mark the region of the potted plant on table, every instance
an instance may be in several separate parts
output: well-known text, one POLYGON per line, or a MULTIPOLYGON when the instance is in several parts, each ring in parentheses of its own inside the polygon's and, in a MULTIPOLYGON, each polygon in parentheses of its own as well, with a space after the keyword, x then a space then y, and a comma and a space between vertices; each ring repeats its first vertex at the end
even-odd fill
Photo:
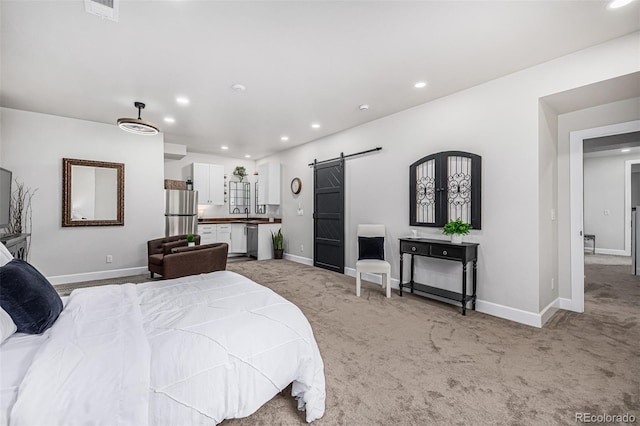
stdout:
POLYGON ((446 224, 445 225, 442 230, 443 234, 451 236, 451 242, 458 244, 462 243, 462 236, 469 234, 471 228, 470 224, 462 221, 461 218, 457 218, 455 221, 451 221, 446 224))
POLYGON ((194 234, 187 234, 188 247, 189 246, 195 246, 195 238, 194 234))
POLYGON ((279 229, 277 233, 271 232, 272 238, 272 243, 274 255, 274 259, 282 259, 283 257, 283 235, 281 231, 281 229, 279 229))

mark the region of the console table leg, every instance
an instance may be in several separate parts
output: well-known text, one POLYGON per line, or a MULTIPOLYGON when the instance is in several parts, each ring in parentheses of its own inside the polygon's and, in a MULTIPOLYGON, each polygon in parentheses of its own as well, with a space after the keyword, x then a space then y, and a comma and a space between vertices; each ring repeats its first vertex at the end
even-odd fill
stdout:
POLYGON ((462 315, 466 315, 466 296, 467 274, 467 264, 463 262, 463 266, 462 287, 462 298, 461 302, 462 306, 462 315))
POLYGON ((476 310, 476 306, 477 292, 476 294, 477 288, 477 260, 473 261, 472 283, 473 296, 472 307, 473 310, 476 310))
POLYGON ((411 254, 411 260, 410 283, 410 289, 412 295, 414 292, 414 256, 415 255, 411 254))
POLYGON ((403 257, 404 257, 402 252, 400 252, 400 264, 399 283, 399 293, 401 297, 403 294, 402 290, 403 286, 403 257))

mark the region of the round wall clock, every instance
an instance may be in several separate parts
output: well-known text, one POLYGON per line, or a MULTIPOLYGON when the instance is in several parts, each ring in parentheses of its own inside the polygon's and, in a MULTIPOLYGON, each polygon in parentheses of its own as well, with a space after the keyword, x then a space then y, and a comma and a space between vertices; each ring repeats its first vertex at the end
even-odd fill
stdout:
POLYGON ((300 178, 295 177, 291 182, 291 190, 293 194, 299 194, 302 188, 302 184, 300 178))

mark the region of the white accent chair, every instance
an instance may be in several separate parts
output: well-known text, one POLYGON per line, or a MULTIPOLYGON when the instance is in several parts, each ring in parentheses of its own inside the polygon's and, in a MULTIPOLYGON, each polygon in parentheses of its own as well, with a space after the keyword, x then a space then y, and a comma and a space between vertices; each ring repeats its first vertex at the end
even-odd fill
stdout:
POLYGON ((390 263, 385 260, 384 251, 384 240, 386 232, 385 225, 377 224, 360 224, 357 226, 358 246, 359 259, 361 257, 363 247, 360 246, 360 237, 370 238, 373 237, 383 237, 381 259, 377 258, 367 258, 356 261, 356 296, 360 298, 361 288, 361 273, 374 273, 382 275, 382 286, 384 289, 386 284, 386 297, 391 298, 391 288, 390 279, 391 267, 390 263))

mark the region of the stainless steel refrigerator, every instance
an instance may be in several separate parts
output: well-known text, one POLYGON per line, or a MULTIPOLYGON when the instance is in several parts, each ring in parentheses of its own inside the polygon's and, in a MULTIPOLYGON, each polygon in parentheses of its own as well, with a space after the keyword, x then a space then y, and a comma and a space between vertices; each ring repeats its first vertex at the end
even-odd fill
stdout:
POLYGON ((197 234, 197 224, 198 192, 187 190, 173 190, 167 189, 165 192, 165 236, 181 235, 190 233, 197 234))

